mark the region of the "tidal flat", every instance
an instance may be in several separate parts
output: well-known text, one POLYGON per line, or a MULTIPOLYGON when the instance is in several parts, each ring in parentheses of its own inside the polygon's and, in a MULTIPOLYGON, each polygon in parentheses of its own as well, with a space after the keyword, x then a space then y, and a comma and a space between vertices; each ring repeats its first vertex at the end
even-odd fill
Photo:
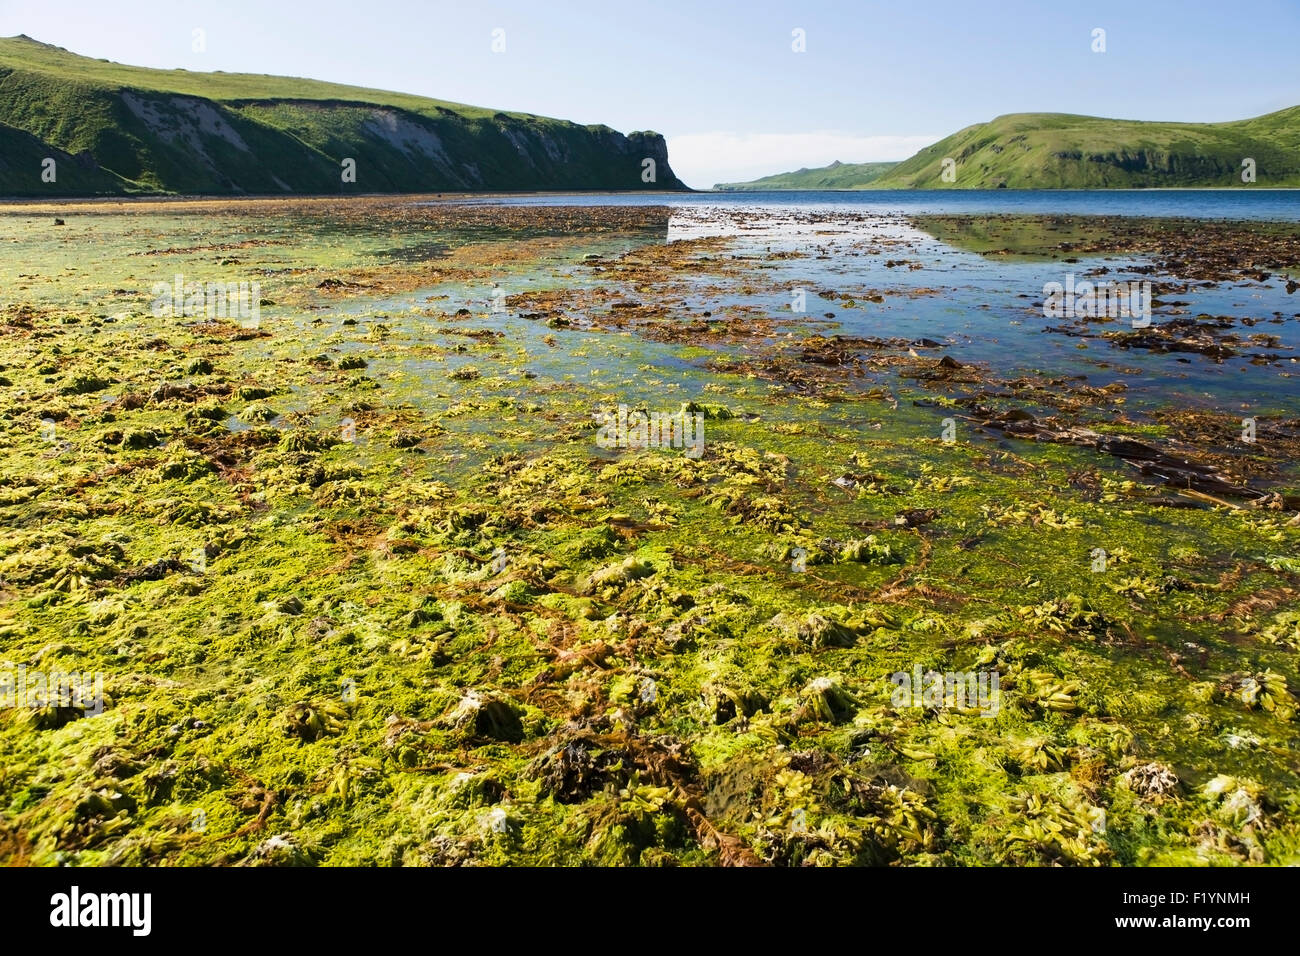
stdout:
POLYGON ((1079 216, 915 215, 643 205, 516 205, 392 198, 89 202, 0 205, 0 523, 0 672, 102 674, 102 714, 30 698, 0 710, 0 861, 34 865, 1283 865, 1299 863, 1300 439, 1300 226, 1079 216), (1151 282, 1150 326, 1104 317, 1045 318, 1043 284, 1067 276, 1151 282), (598 445, 599 416, 618 408, 699 416, 703 450, 598 445), (155 285, 257 282, 257 317, 157 313, 155 285), (900 704, 895 674, 997 674, 995 707, 900 704))

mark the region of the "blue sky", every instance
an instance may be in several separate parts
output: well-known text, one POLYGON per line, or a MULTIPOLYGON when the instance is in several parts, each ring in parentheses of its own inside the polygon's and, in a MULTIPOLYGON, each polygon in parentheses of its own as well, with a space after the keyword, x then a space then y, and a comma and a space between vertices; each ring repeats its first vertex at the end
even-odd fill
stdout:
POLYGON ((1059 111, 1142 119, 1213 121, 1242 118, 1300 104, 1300 0, 1070 2, 1042 0, 884 2, 737 0, 532 0, 448 3, 413 0, 322 0, 318 2, 142 0, 0 0, 0 36, 20 33, 85 54, 145 66, 300 75, 631 129, 655 129, 669 137, 670 159, 678 174, 693 187, 825 163, 899 159, 955 130, 1009 111, 1059 111), (1094 28, 1106 30, 1106 52, 1092 52, 1094 28), (190 49, 194 28, 206 31, 206 51, 190 49), (505 52, 492 52, 492 30, 505 30, 505 52), (805 30, 806 52, 792 51, 794 29, 805 30))

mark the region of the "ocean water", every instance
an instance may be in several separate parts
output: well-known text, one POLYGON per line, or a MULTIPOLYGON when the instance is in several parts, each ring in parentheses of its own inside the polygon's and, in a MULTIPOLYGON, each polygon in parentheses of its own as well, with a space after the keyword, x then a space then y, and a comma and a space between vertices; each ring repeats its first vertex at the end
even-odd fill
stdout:
MULTIPOLYGON (((1045 256, 986 256, 926 232, 908 214, 1073 214, 1300 223, 1300 190, 1238 190, 773 192, 747 193, 509 195, 457 201, 519 205, 670 205, 664 233, 639 242, 665 242, 709 236, 729 237, 729 253, 754 264, 755 287, 712 288, 708 274, 680 276, 699 290, 687 298, 692 309, 722 314, 731 307, 755 308, 772 317, 789 316, 791 290, 806 289, 808 331, 855 336, 936 340, 955 360, 978 363, 1006 376, 1082 377, 1095 387, 1123 381, 1131 410, 1168 403, 1219 410, 1248 408, 1295 415, 1300 408, 1300 294, 1287 293, 1285 275, 1270 275, 1265 281, 1191 282, 1153 310, 1152 324, 1203 314, 1240 320, 1236 332, 1243 340, 1260 333, 1275 337, 1275 345, 1265 348, 1244 343, 1236 355, 1218 359, 1194 353, 1115 348, 1103 334, 1127 329, 1128 320, 1097 320, 1082 337, 1052 331, 1063 323, 1044 316, 1045 285, 1102 270, 1115 281, 1165 280, 1150 257, 1136 252, 1095 252, 1067 262, 1045 256), (1254 356, 1262 350, 1271 357, 1262 364, 1254 356)), ((551 263, 541 263, 525 282, 538 285, 600 284, 604 280, 579 267, 556 271, 551 263)), ((615 255, 633 250, 638 241, 616 241, 598 252, 615 255)), ((596 348, 593 367, 618 364, 605 350, 596 348)), ((481 290, 464 290, 466 307, 481 307, 481 290)), ((681 365, 669 355, 652 359, 665 368, 681 365)), ((579 327, 587 318, 576 313, 570 317, 579 327)))
POLYGON ((557 193, 499 196, 451 201, 484 202, 517 205, 643 205, 801 208, 891 214, 1059 214, 1287 221, 1300 222, 1300 189, 1268 189, 1246 187, 1235 189, 1069 190, 967 190, 799 191, 660 193, 557 193))

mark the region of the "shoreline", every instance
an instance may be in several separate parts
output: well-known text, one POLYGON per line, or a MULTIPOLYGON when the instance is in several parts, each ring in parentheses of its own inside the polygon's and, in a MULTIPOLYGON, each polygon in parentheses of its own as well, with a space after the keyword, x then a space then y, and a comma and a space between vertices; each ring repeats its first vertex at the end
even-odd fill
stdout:
POLYGON ((924 193, 951 193, 960 197, 988 193, 1001 195, 1087 193, 1110 194, 1133 193, 1300 193, 1300 186, 1257 187, 1201 186, 1173 187, 1081 187, 1014 189, 888 189, 858 188, 726 190, 702 189, 663 190, 583 190, 579 189, 461 192, 417 192, 330 194, 267 194, 245 195, 203 194, 169 195, 73 195, 53 197, 18 196, 0 196, 0 207, 84 204, 107 205, 175 204, 209 202, 264 202, 410 199, 444 200, 449 202, 481 199, 572 196, 577 197, 607 196, 614 197, 641 196, 733 196, 819 194, 828 193, 851 195, 916 195, 924 193))

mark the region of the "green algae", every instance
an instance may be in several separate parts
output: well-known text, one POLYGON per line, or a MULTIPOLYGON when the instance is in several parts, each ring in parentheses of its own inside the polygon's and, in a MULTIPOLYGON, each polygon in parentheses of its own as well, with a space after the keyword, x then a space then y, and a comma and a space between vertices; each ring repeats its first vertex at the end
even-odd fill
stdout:
MULTIPOLYGON (((705 367, 691 348, 579 329, 547 331, 470 307, 472 319, 505 323, 506 337, 465 338, 442 311, 432 318, 365 300, 355 313, 268 306, 258 336, 240 339, 236 324, 153 319, 142 310, 99 325, 133 267, 139 221, 104 219, 91 305, 69 306, 86 275, 55 278, 72 254, 28 230, 22 241, 45 260, 46 283, 29 283, 33 305, 4 310, 0 584, 0 654, 8 663, 104 674, 105 713, 94 717, 31 707, 1 712, 0 843, 8 860, 43 864, 382 865, 1039 864, 1293 863, 1300 849, 1296 762, 1297 528, 1285 510, 1158 507, 1132 472, 1083 448, 940 439, 941 410, 849 391, 827 402, 705 367), (705 454, 596 447, 592 414, 621 401, 706 416, 705 454), (915 668, 999 671, 998 713, 894 706, 889 676, 915 668), (77 368, 99 369, 104 382, 69 390, 77 368)), ((346 265, 349 250, 308 237, 256 252, 262 267, 346 265)), ((293 277, 266 279, 271 300, 294 302, 293 277)), ((564 253, 579 264, 590 247, 576 240, 564 253)))

